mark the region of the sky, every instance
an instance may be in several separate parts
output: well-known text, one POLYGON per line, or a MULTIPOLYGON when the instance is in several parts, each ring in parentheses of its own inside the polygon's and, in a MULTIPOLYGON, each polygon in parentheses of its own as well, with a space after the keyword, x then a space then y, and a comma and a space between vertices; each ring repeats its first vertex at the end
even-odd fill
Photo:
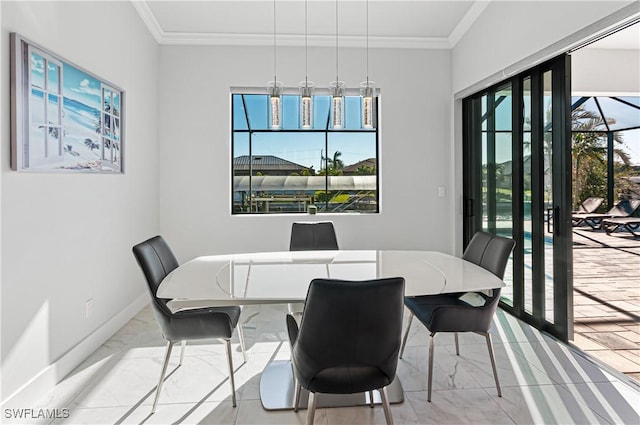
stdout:
MULTIPOLYGON (((328 150, 330 158, 336 150, 342 153, 341 158, 346 166, 367 158, 376 157, 376 148, 375 133, 329 133, 328 148, 324 145, 324 133, 294 132, 279 131, 264 133, 253 133, 253 155, 274 155, 304 166, 313 166, 317 170, 321 168, 320 159, 328 150)), ((245 118, 245 104, 252 129, 268 129, 268 107, 266 95, 246 95, 244 105, 240 95, 234 95, 234 129, 248 129, 245 118)), ((600 98, 601 106, 607 116, 616 117, 616 129, 640 124, 640 111, 629 106, 607 98, 600 98)), ((283 129, 299 129, 298 118, 299 96, 282 96, 282 105, 283 129)), ((632 165, 640 165, 640 129, 623 132, 623 150, 629 154, 632 165)), ((345 97, 346 109, 345 125, 347 129, 360 129, 361 124, 360 117, 361 110, 358 96, 345 97)), ((314 96, 314 128, 323 129, 328 121, 330 101, 330 96, 314 96)), ((511 98, 507 97, 497 108, 496 119, 496 130, 511 130, 511 98)), ((510 137, 498 136, 496 158, 499 163, 511 160, 510 137), (505 142, 510 148, 504 148, 505 142)), ((248 155, 248 133, 236 133, 234 137, 234 156, 248 155)), ((583 104, 586 110, 598 110, 595 102, 591 100, 583 104)), ((624 99, 633 104, 640 105, 640 97, 629 97, 624 99)), ((525 115, 530 116, 529 105, 525 101, 525 115)))
MULTIPOLYGON (((47 77, 49 82, 48 91, 62 93, 67 97, 87 105, 96 109, 100 109, 100 82, 96 79, 88 74, 66 63, 62 63, 63 86, 61 91, 58 85, 58 77, 61 70, 59 66, 54 62, 50 62, 47 71, 47 77)), ((44 88, 44 58, 35 52, 31 53, 31 71, 32 85, 40 88, 44 88)))
POLYGON ((67 97, 99 110, 102 108, 100 104, 101 98, 100 83, 98 80, 86 73, 65 63, 64 66, 64 91, 65 97, 67 97))
MULTIPOLYGON (((616 119, 616 124, 612 127, 613 131, 617 128, 626 128, 640 125, 640 110, 611 99, 604 97, 598 97, 602 109, 606 117, 616 119)), ((640 129, 636 129, 622 132, 623 143, 622 149, 629 154, 631 160, 631 164, 640 166, 640 129)), ((506 97, 504 101, 498 106, 496 113, 496 130, 500 130, 511 131, 511 97, 506 97)), ((500 163, 511 160, 511 150, 502 149, 498 146, 496 153, 496 161, 500 163)), ((593 99, 591 99, 583 104, 583 108, 588 111, 597 111, 598 107, 593 99)), ((630 103, 640 106, 640 97, 622 97, 621 99, 628 101, 630 103)), ((530 116, 530 103, 525 101, 525 116, 530 116)), ((574 97, 572 101, 574 102, 580 98, 574 97)))
MULTIPOLYGON (((252 136, 252 155, 273 155, 306 167, 313 167, 317 172, 322 168, 321 159, 324 156, 332 157, 336 151, 341 153, 340 159, 347 166, 366 159, 376 157, 377 145, 375 131, 350 132, 346 131, 337 132, 329 131, 325 147, 325 133, 299 130, 298 118, 299 96, 283 96, 282 109, 283 122, 281 131, 254 132, 252 136)), ((252 129, 268 129, 268 108, 266 95, 246 95, 245 102, 252 129)), ((359 97, 351 96, 345 99, 345 129, 350 130, 361 130, 359 97)), ((330 96, 314 96, 314 129, 324 129, 328 120, 330 96)), ((234 95, 234 129, 248 129, 245 117, 245 110, 240 95, 234 95)), ((249 155, 249 134, 245 132, 234 132, 234 156, 249 155)))

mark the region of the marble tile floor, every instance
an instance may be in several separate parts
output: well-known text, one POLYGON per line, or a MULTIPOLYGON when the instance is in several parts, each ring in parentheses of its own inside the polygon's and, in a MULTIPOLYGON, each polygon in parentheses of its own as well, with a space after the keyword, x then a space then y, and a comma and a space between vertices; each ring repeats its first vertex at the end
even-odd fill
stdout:
MULTIPOLYGON (((460 334, 460 356, 455 355, 452 335, 442 334, 436 337, 432 403, 426 402, 427 332, 422 325, 414 322, 403 360, 399 360, 398 373, 404 389, 405 402, 391 406, 395 424, 640 424, 640 388, 618 372, 598 364, 577 350, 561 343, 499 310, 496 315, 492 331, 503 397, 497 396, 484 338, 474 334, 460 334)), ((284 317, 287 307, 283 305, 245 306, 242 315, 249 361, 243 365, 239 344, 234 344, 234 360, 238 405, 232 408, 223 343, 213 340, 188 344, 183 365, 176 368, 180 351, 175 349, 156 414, 149 414, 164 352, 164 343, 149 306, 143 310, 56 386, 35 408, 68 410, 70 416, 40 423, 69 424, 276 424, 304 424, 307 411, 266 412, 261 406, 258 392, 260 375, 266 363, 272 359, 287 359, 289 354, 284 317)), ((317 409, 315 424, 385 424, 383 409, 378 405, 374 408, 358 407, 317 409)))

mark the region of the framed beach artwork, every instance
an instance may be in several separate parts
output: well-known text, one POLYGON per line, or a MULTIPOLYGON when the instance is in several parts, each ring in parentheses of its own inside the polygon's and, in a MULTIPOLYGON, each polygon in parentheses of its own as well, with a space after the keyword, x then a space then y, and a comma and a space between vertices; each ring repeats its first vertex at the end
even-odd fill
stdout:
POLYGON ((99 77, 34 44, 15 33, 11 33, 11 168, 18 171, 59 172, 123 173, 124 97, 123 90, 99 77))

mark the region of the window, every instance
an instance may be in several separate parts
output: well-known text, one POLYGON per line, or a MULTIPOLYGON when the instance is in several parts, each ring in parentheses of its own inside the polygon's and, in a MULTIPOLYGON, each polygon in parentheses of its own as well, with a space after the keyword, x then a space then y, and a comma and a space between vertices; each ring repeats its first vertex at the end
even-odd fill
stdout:
POLYGON ((63 103, 61 97, 61 83, 63 75, 61 63, 50 56, 30 46, 29 47, 31 67, 30 71, 29 86, 31 110, 29 132, 31 143, 32 156, 34 165, 60 160, 62 156, 62 128, 61 123, 63 103))
POLYGON ((122 127, 123 91, 88 72, 12 33, 11 42, 12 157, 12 168, 16 170, 41 171, 47 172, 64 171, 122 173, 122 127))
POLYGON ((101 159, 105 162, 116 164, 120 163, 120 93, 115 89, 103 84, 101 92, 102 100, 101 104, 102 106, 101 114, 102 118, 100 122, 96 123, 96 132, 99 132, 102 140, 101 147, 101 159))
POLYGON ((372 129, 363 128, 361 121, 361 98, 357 96, 344 96, 344 121, 341 129, 330 127, 331 97, 327 95, 313 96, 312 127, 304 130, 300 124, 300 95, 283 94, 281 100, 281 130, 272 130, 268 124, 270 103, 268 94, 239 94, 235 93, 232 97, 232 214, 306 213, 313 204, 319 213, 377 213, 379 209, 378 168, 378 142, 377 119, 372 129))

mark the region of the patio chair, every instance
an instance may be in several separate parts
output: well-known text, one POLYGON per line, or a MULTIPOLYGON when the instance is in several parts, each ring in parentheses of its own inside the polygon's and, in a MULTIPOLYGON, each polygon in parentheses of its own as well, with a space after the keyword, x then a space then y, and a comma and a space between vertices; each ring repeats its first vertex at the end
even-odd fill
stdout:
POLYGON ((604 219, 617 218, 626 218, 632 216, 639 207, 640 209, 640 199, 624 199, 615 204, 608 212, 603 214, 593 213, 576 213, 572 215, 572 223, 574 227, 580 226, 581 224, 585 223, 595 230, 602 228, 602 223, 604 219))
POLYGON ((577 210, 572 212, 574 214, 584 214, 595 213, 600 207, 604 201, 604 198, 598 197, 589 197, 580 204, 577 210))
POLYGON ((640 237, 640 233, 636 233, 640 228, 640 217, 614 217, 603 219, 601 226, 605 231, 609 235, 614 232, 620 227, 625 230, 629 232, 635 237, 640 237))

